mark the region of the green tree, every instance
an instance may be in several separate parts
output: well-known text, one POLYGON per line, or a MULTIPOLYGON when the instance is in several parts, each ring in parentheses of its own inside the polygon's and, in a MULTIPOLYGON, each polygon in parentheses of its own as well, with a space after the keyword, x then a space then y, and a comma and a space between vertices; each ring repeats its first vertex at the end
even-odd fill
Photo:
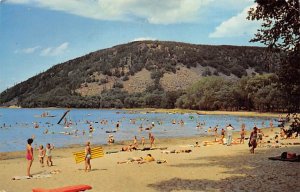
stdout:
POLYGON ((261 28, 257 32, 251 42, 260 42, 268 46, 271 51, 281 52, 286 56, 282 58, 281 64, 277 72, 279 79, 280 87, 283 91, 284 95, 284 100, 289 111, 299 111, 300 107, 300 82, 299 78, 300 74, 299 60, 300 56, 300 11, 299 0, 255 0, 257 6, 254 8, 250 8, 248 18, 250 20, 262 20, 261 28))

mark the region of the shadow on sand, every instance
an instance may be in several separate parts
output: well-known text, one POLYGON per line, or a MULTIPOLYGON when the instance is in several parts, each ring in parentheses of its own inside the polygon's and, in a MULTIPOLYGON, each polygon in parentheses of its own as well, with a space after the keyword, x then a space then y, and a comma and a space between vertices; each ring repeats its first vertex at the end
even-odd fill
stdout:
MULTIPOLYGON (((195 159, 187 160, 190 162, 168 166, 177 167, 180 169, 187 168, 187 170, 183 169, 183 171, 188 171, 189 167, 195 171, 200 172, 199 174, 205 175, 205 173, 201 173, 201 169, 209 167, 216 167, 225 168, 226 171, 218 172, 219 175, 224 174, 223 179, 216 180, 202 179, 190 179, 180 178, 180 176, 163 181, 148 185, 148 187, 152 188, 158 191, 170 192, 173 191, 220 191, 224 192, 235 191, 297 191, 300 187, 300 183, 298 180, 300 177, 300 163, 292 162, 273 161, 269 160, 265 150, 261 150, 254 155, 241 150, 239 158, 235 156, 213 157, 200 157, 195 159)), ((285 147, 280 149, 273 149, 269 154, 276 156, 282 152, 287 150, 285 147)), ((300 152, 300 147, 298 148, 288 149, 298 153, 300 152)))

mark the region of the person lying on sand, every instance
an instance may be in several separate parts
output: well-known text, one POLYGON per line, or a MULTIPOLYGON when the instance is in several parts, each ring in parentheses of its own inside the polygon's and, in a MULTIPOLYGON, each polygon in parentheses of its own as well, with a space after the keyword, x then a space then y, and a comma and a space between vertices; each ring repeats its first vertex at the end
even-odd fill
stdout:
POLYGON ((144 159, 141 157, 132 157, 134 158, 129 158, 125 161, 118 161, 117 164, 120 164, 129 163, 142 161, 144 159))
POLYGON ((172 153, 189 153, 193 151, 189 149, 182 149, 180 150, 170 150, 172 151, 166 150, 162 151, 161 153, 167 154, 172 153))
POLYGON ((121 149, 121 151, 128 151, 137 150, 137 148, 131 144, 127 146, 123 146, 121 149))
POLYGON ((151 154, 146 154, 148 155, 144 158, 143 159, 143 160, 138 162, 138 164, 148 163, 151 162, 155 161, 155 160, 152 156, 151 154))
POLYGON ((152 155, 151 154, 147 154, 147 156, 145 158, 141 157, 137 157, 129 158, 125 161, 120 161, 116 163, 118 164, 130 163, 137 162, 139 164, 141 164, 151 162, 156 160, 152 157, 152 155))

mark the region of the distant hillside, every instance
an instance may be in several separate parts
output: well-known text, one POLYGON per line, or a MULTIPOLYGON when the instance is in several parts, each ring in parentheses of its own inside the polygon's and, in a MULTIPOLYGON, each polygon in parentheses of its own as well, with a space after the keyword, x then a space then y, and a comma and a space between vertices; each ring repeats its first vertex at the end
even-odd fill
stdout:
POLYGON ((219 76, 228 79, 237 79, 243 76, 273 72, 276 68, 278 61, 277 55, 273 55, 267 54, 265 48, 256 47, 234 46, 225 46, 197 45, 174 42, 148 41, 140 41, 117 46, 93 52, 81 57, 54 66, 48 70, 10 88, 0 94, 0 104, 15 104, 24 107, 125 107, 145 106, 158 107, 147 103, 147 97, 142 94, 156 92, 160 94, 165 94, 171 92, 177 92, 177 97, 183 93, 187 88, 204 76, 219 76))

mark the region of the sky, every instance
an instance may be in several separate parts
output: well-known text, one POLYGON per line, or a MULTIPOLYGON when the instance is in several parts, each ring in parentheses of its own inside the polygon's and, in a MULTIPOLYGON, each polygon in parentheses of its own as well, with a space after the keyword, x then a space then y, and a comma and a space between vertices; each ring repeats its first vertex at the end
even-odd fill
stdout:
POLYGON ((48 69, 54 65, 76 58, 94 51, 138 40, 154 40, 183 42, 195 44, 226 45, 261 46, 249 42, 260 25, 258 21, 249 21, 245 18, 250 7, 255 7, 254 0, 0 0, 0 92, 48 69))

